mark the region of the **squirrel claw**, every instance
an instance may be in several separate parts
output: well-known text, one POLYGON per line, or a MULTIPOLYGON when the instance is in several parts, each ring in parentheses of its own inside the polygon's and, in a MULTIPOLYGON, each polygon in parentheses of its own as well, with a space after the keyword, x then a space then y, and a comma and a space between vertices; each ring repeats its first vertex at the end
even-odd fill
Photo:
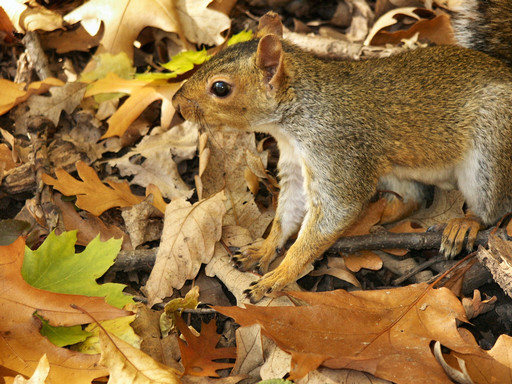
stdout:
POLYGON ((242 253, 241 249, 239 247, 229 246, 228 248, 232 253, 234 255, 238 255, 242 253))
POLYGON ((472 251, 479 230, 482 228, 482 224, 475 218, 471 216, 466 216, 468 217, 454 219, 450 220, 443 232, 440 249, 440 253, 444 255, 446 259, 451 259, 461 252, 463 248, 464 240, 467 235, 466 249, 469 253, 472 251))

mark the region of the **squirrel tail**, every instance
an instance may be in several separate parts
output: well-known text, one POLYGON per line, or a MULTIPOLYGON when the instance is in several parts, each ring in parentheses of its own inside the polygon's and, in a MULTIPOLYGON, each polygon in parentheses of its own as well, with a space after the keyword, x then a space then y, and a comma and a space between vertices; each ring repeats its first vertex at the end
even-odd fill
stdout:
POLYGON ((452 19, 452 23, 455 37, 459 44, 465 47, 470 48, 484 52, 501 60, 512 66, 512 0, 464 0, 453 10, 452 19))

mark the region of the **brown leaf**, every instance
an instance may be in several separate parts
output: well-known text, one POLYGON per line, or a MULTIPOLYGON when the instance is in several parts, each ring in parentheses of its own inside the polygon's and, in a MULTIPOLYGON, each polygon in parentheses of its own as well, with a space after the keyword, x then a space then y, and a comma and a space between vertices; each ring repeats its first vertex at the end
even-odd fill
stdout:
POLYGON ((218 362, 215 360, 224 359, 236 359, 236 347, 222 348, 216 348, 217 345, 222 335, 216 333, 216 322, 213 320, 208 323, 201 323, 201 332, 198 336, 194 336, 182 318, 178 316, 176 319, 176 324, 179 330, 186 341, 179 339, 179 343, 182 356, 182 362, 185 369, 184 374, 196 376, 204 376, 219 377, 216 371, 222 369, 232 368, 234 363, 218 362))
POLYGON ((120 228, 113 225, 109 226, 106 225, 97 217, 85 211, 85 218, 83 218, 77 213, 73 204, 69 202, 64 202, 61 198, 61 194, 56 194, 54 199, 55 203, 60 210, 61 211, 64 225, 66 231, 77 230, 77 244, 82 245, 87 245, 100 233, 100 240, 105 241, 112 238, 118 239, 123 238, 122 250, 133 250, 129 236, 124 233, 120 228))
POLYGON ((254 196, 248 190, 244 175, 247 166, 246 157, 247 149, 256 151, 254 133, 216 130, 209 136, 208 145, 211 151, 208 155, 208 163, 201 177, 203 188, 203 196, 209 196, 221 190, 225 190, 227 211, 223 225, 245 226, 251 233, 253 239, 261 237, 272 220, 274 213, 272 209, 260 210, 254 200, 254 196))
MULTIPOLYGON (((494 346, 491 350, 482 352, 477 354, 458 352, 453 352, 452 355, 464 361, 466 369, 473 383, 507 383, 511 382, 512 372, 512 358, 510 352, 512 349, 512 338, 504 334, 499 337, 494 346)), ((477 347, 477 343, 467 330, 463 329, 466 333, 466 339, 477 347)))
POLYGON ((100 363, 107 367, 110 373, 109 384, 123 384, 127 383, 140 384, 162 383, 163 384, 181 384, 179 378, 182 374, 175 369, 171 368, 159 363, 143 352, 111 334, 107 334, 103 329, 99 332, 100 344, 102 350, 100 363))
POLYGON ((436 189, 433 202, 428 208, 421 209, 407 219, 418 223, 423 227, 427 228, 430 226, 435 225, 446 224, 450 219, 464 217, 463 205, 465 201, 460 191, 456 190, 447 191, 447 190, 436 189))
POLYGON ((459 301, 449 289, 431 289, 425 283, 414 286, 376 291, 358 291, 350 293, 343 290, 322 293, 288 292, 290 296, 306 303, 301 307, 262 307, 247 305, 247 309, 235 307, 214 307, 218 311, 233 318, 243 326, 260 324, 264 334, 273 339, 280 348, 292 355, 291 379, 299 378, 321 365, 338 369, 342 368, 360 370, 397 383, 451 383, 430 350, 430 342, 437 339, 444 346, 456 351, 481 355, 481 351, 477 346, 467 343, 460 335, 456 327, 456 319, 466 321, 465 313, 459 301))
POLYGON ((225 193, 221 192, 211 197, 200 201, 193 205, 182 199, 176 199, 167 206, 161 243, 153 269, 145 287, 150 305, 161 302, 163 298, 172 294, 173 288, 181 288, 187 279, 191 279, 196 276, 202 263, 208 263, 213 255, 215 244, 220 238, 222 233, 222 222, 225 212, 225 193))
POLYGON ((456 44, 453 35, 453 30, 450 21, 450 16, 443 14, 430 19, 424 19, 420 20, 406 30, 401 30, 391 33, 384 30, 379 31, 371 41, 372 46, 373 45, 399 44, 404 39, 409 39, 419 32, 419 38, 425 39, 432 43, 439 45, 451 45, 456 44))
POLYGON ((360 251, 355 254, 351 254, 344 256, 345 264, 347 269, 353 272, 359 272, 362 268, 366 269, 375 270, 379 270, 382 268, 383 262, 381 258, 375 253, 371 251, 360 251))
POLYGON ((103 184, 92 167, 88 167, 83 161, 79 161, 75 164, 80 177, 83 181, 76 180, 64 170, 60 168, 55 171, 57 180, 46 174, 43 174, 43 180, 45 184, 52 186, 66 196, 77 195, 76 205, 80 208, 92 213, 97 216, 101 215, 105 211, 114 207, 122 207, 131 206, 141 202, 144 198, 140 196, 133 195, 127 182, 121 182, 107 181, 110 188, 103 184))
POLYGON ((21 275, 21 268, 23 261, 25 246, 24 238, 20 238, 10 245, 0 247, 0 312, 0 359, 2 363, 0 369, 0 376, 11 376, 13 372, 29 376, 33 373, 42 355, 46 353, 51 367, 48 381, 57 383, 68 382, 90 384, 91 380, 106 375, 106 370, 98 364, 98 357, 93 355, 86 355, 55 346, 39 333, 40 325, 39 319, 33 316, 35 312, 49 321, 52 326, 67 326, 90 323, 90 317, 72 308, 71 304, 77 305, 87 311, 98 320, 106 320, 128 315, 129 312, 108 305, 103 298, 77 295, 53 293, 32 287, 24 281, 21 275))
MULTIPOLYGON (((394 233, 421 233, 425 232, 428 228, 418 227, 416 224, 409 220, 403 220, 398 223, 389 229, 389 232, 394 233)), ((409 251, 405 249, 389 249, 384 251, 391 254, 397 256, 405 256, 409 251)))
POLYGON ((380 222, 382 214, 387 203, 385 197, 375 202, 370 203, 357 222, 347 229, 343 234, 343 236, 355 236, 369 234, 372 227, 376 224, 380 222))

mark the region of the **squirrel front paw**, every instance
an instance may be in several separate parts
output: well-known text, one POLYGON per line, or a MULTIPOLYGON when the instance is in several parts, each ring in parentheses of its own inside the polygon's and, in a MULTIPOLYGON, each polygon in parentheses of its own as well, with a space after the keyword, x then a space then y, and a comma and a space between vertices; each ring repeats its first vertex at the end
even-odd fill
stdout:
POLYGON ((242 271, 249 271, 257 268, 260 273, 266 273, 271 262, 275 257, 279 251, 274 245, 265 240, 240 248, 238 251, 234 252, 232 259, 236 268, 242 271))
POLYGON ((476 218, 472 216, 467 216, 463 218, 456 218, 449 221, 443 232, 440 250, 440 253, 444 255, 448 260, 454 257, 462 251, 464 240, 467 234, 466 251, 471 252, 473 248, 478 232, 482 227, 481 222, 476 218))
POLYGON ((243 292, 250 300, 253 304, 259 301, 268 293, 280 291, 295 280, 295 276, 290 277, 286 270, 280 269, 279 267, 272 271, 266 274, 260 279, 251 283, 250 287, 243 292))

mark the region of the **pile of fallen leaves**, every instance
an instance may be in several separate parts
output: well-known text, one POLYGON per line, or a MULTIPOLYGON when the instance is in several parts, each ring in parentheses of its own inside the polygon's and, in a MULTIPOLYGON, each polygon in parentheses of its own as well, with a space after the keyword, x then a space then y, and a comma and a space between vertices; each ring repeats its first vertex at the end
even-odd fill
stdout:
MULTIPOLYGON (((479 264, 446 262, 420 244, 441 239, 439 233, 424 232, 462 214, 464 202, 458 192, 436 192, 429 204, 406 221, 384 226, 388 212, 383 197, 370 205, 364 216, 292 291, 264 299, 258 306, 247 304, 243 292, 258 275, 237 271, 230 262, 230 247, 242 246, 263 238, 273 218, 279 186, 275 178, 276 148, 273 139, 245 132, 201 131, 196 125, 178 121, 170 100, 194 69, 226 45, 249 39, 258 17, 271 8, 285 16, 286 38, 318 54, 354 58, 380 56, 432 43, 451 44, 449 2, 417 8, 417 1, 379 1, 344 0, 315 11, 316 2, 209 0, 92 0, 85 2, 2 0, 0 6, 0 276, 0 378, 6 383, 88 383, 108 376, 111 383, 176 383, 217 381, 231 383, 286 377, 301 383, 359 383, 363 382, 428 383, 504 383, 512 381, 511 337, 483 330, 471 324, 492 313, 497 324, 507 323, 508 298, 484 297, 478 288, 493 279, 479 264), (322 37, 299 34, 318 30, 322 37), (242 32, 228 36, 229 29, 242 32)), ((481 247, 477 257, 487 264, 505 292, 511 294, 505 279, 512 243, 488 231, 488 249, 481 247)))

